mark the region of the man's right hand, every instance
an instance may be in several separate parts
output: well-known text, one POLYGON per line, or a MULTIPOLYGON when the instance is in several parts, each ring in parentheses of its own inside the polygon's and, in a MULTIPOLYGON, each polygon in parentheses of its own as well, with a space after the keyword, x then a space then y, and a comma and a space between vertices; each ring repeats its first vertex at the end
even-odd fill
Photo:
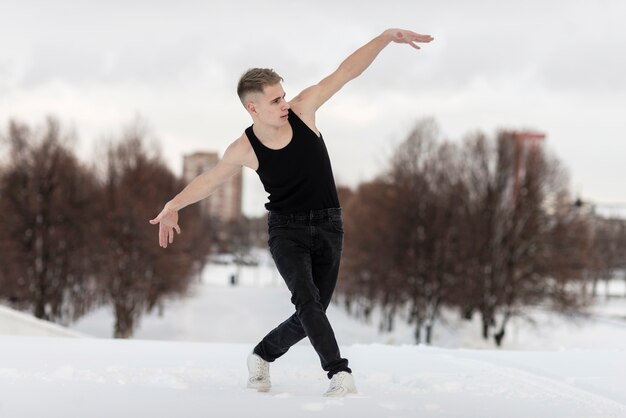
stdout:
POLYGON ((170 209, 166 205, 156 218, 149 221, 153 225, 159 224, 159 245, 164 248, 167 248, 167 245, 173 243, 174 237, 174 229, 179 234, 182 232, 178 224, 178 212, 170 209))
POLYGON ((431 37, 433 36, 420 34, 407 30, 393 28, 385 31, 385 34, 389 35, 392 41, 396 43, 405 43, 411 46, 416 49, 421 49, 417 43, 426 43, 430 42, 435 38, 431 37))

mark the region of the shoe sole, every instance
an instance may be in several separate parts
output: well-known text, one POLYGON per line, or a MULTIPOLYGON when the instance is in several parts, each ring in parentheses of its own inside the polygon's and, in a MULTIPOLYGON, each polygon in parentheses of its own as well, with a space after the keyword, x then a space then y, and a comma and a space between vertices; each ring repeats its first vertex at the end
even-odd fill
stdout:
POLYGON ((257 386, 248 384, 247 387, 249 389, 254 389, 258 391, 259 392, 268 392, 271 390, 271 386, 257 386))

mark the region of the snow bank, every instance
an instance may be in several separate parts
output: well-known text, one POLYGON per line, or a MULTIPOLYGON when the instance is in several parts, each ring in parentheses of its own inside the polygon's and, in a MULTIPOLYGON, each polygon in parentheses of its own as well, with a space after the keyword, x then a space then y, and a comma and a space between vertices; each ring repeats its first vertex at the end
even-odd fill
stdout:
POLYGON ((29 314, 19 312, 4 306, 0 305, 0 335, 48 336, 53 337, 84 337, 85 334, 57 325, 48 321, 38 319, 29 314))

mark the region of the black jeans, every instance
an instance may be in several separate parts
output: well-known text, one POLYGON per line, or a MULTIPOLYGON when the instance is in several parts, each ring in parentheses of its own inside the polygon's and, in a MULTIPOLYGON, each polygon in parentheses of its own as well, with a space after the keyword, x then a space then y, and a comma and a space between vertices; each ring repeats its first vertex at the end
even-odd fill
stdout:
POLYGON ((292 295, 291 300, 297 310, 294 314, 265 336, 255 348, 253 352, 270 363, 286 353, 288 349, 307 336, 320 358, 322 367, 330 378, 339 371, 350 371, 347 360, 341 357, 338 345, 332 328, 325 313, 331 299, 337 280, 343 241, 343 222, 340 208, 332 208, 301 213, 287 214, 270 212, 268 216, 269 240, 270 251, 278 269, 292 295))

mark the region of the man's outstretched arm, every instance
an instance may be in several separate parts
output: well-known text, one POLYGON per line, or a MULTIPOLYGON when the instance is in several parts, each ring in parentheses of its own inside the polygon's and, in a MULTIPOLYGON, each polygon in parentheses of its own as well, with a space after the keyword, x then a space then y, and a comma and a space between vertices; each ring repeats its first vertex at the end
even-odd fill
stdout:
POLYGON ((209 196, 216 190, 227 180, 241 170, 241 168, 246 162, 248 152, 241 138, 231 144, 225 152, 223 157, 215 167, 201 174, 194 179, 178 194, 173 199, 166 203, 162 211, 153 219, 148 222, 154 225, 159 224, 159 245, 164 248, 169 244, 173 243, 174 237, 174 232, 181 233, 181 230, 178 224, 178 211, 185 207, 209 196))
POLYGON ((313 113, 349 81, 359 76, 374 60, 383 49, 391 42, 408 44, 416 49, 420 49, 418 44, 433 41, 433 36, 419 34, 408 30, 398 29, 388 29, 357 50, 353 53, 341 63, 337 70, 317 84, 304 90, 290 102, 291 105, 297 107, 306 115, 313 113))

